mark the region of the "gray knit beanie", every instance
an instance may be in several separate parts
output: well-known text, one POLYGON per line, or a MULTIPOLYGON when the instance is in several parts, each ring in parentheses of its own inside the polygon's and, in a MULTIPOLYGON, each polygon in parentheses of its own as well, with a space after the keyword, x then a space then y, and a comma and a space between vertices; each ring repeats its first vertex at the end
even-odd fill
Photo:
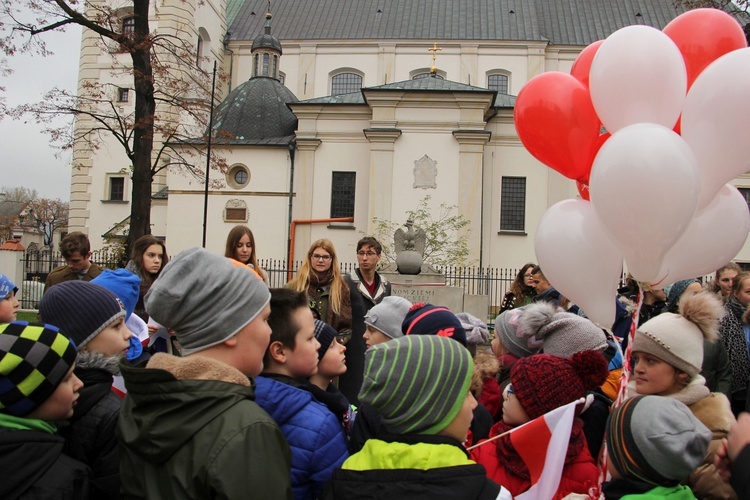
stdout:
POLYGON ((696 418, 687 406, 673 398, 657 396, 637 396, 627 400, 610 414, 607 424, 606 443, 610 461, 615 469, 626 479, 641 481, 653 485, 672 486, 687 478, 705 457, 712 438, 712 432, 696 418))
POLYGON ((95 283, 78 280, 64 282, 49 288, 42 298, 39 304, 39 315, 43 322, 58 327, 62 333, 69 338, 81 349, 99 334, 118 319, 126 317, 126 310, 121 300, 112 292, 108 289, 95 283))
POLYGON ((605 350, 608 345, 606 336, 603 330, 588 319, 571 313, 559 311, 551 303, 536 303, 526 307, 525 311, 520 321, 524 335, 530 336, 542 342, 542 349, 543 353, 569 358, 575 353, 590 350, 601 352, 605 350))
POLYGON ((175 331, 176 337, 183 349, 183 354, 191 354, 221 343, 235 335, 258 315, 270 301, 270 293, 267 286, 246 265, 199 248, 191 248, 180 253, 165 266, 145 297, 146 312, 160 324, 175 331))
POLYGON ((380 303, 372 307, 366 314, 364 318, 364 323, 369 326, 381 332, 392 339, 402 337, 403 333, 401 327, 403 321, 411 306, 410 301, 398 296, 389 296, 384 298, 380 303))
POLYGON ((494 332, 503 346, 509 353, 518 358, 526 357, 537 353, 541 348, 541 342, 536 340, 533 336, 526 335, 520 321, 529 305, 505 311, 496 317, 494 332))
POLYGON ((409 335, 371 347, 365 353, 365 368, 363 384, 359 394, 359 400, 374 407, 379 413, 390 432, 402 434, 436 434, 448 426, 457 416, 468 393, 473 371, 473 361, 467 349, 450 338, 427 335, 409 335))

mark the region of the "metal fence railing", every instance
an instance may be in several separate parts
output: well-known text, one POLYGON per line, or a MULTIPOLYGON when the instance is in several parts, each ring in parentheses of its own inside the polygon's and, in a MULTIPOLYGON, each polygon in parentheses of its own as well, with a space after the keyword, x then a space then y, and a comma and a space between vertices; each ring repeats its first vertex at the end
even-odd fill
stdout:
MULTIPOLYGON (((496 313, 504 296, 518 271, 517 269, 498 268, 460 267, 448 266, 437 269, 446 277, 446 285, 464 288, 466 294, 479 295, 487 295, 489 299, 488 316, 496 313)), ((65 260, 59 252, 51 252, 45 249, 28 251, 23 255, 24 277, 21 294, 21 309, 36 309, 43 293, 44 283, 49 273, 57 267, 65 264, 65 260)), ((285 260, 269 259, 261 259, 258 264, 267 274, 270 287, 282 287, 287 283, 288 271, 285 260)), ((104 251, 94 251, 91 260, 103 268, 116 269, 122 265, 116 253, 104 251)), ((342 273, 349 273, 356 267, 356 263, 340 263, 342 273)), ((292 275, 296 274, 303 261, 294 261, 291 267, 292 275)))

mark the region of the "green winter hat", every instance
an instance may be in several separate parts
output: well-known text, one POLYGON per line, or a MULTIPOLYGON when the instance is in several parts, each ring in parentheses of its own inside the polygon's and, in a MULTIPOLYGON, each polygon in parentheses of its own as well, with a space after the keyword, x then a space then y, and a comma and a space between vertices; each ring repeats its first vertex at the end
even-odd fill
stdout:
POLYGON ((443 337, 422 335, 410 335, 379 344, 368 349, 365 354, 365 368, 363 384, 359 394, 360 401, 374 407, 380 414, 389 431, 401 434, 436 434, 448 426, 457 416, 463 404, 469 389, 474 363, 468 350, 455 340, 443 337))

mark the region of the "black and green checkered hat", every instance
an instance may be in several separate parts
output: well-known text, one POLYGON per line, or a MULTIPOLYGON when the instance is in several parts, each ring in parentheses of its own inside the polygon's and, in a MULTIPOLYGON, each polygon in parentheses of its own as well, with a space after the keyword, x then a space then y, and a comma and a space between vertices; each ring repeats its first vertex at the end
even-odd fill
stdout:
POLYGON ((59 332, 56 327, 49 325, 37 325, 19 321, 0 325, 0 412, 21 416, 27 415, 44 402, 57 388, 76 361, 77 349, 73 342, 59 332))

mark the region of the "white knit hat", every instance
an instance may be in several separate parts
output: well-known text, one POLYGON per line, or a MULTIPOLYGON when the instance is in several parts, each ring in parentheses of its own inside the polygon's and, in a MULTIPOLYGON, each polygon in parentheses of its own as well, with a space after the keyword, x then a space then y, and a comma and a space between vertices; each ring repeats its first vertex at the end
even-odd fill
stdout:
POLYGON ((717 337, 718 322, 725 313, 719 298, 707 291, 691 296, 684 296, 679 302, 679 314, 663 313, 648 321, 639 327, 634 338, 632 351, 637 352, 644 352, 657 357, 694 378, 700 371, 703 360, 703 347, 704 339, 713 342, 717 337))

